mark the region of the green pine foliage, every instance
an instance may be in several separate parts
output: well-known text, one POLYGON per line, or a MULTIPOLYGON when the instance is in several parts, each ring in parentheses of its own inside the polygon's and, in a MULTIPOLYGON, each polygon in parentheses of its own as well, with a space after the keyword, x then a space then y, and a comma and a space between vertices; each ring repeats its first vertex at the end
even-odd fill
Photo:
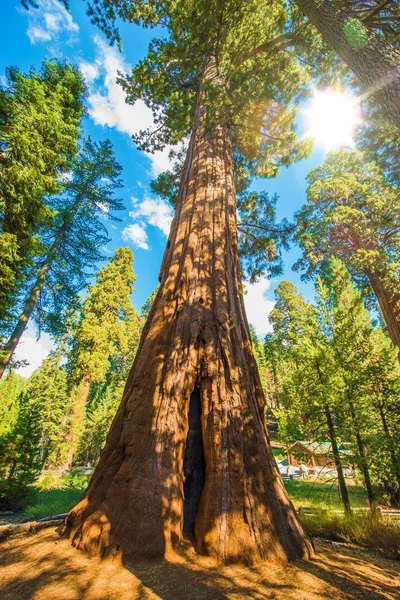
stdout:
POLYGON ((400 196, 398 187, 389 183, 383 169, 375 162, 369 161, 359 152, 342 151, 329 153, 323 166, 313 169, 308 176, 307 204, 296 214, 296 230, 295 239, 303 249, 303 256, 295 265, 295 270, 305 270, 305 278, 309 278, 316 272, 321 272, 332 254, 343 261, 361 287, 369 293, 367 273, 378 273, 383 277, 387 288, 395 290, 399 286, 400 240, 400 196))
POLYGON ((0 436, 3 436, 8 433, 15 423, 17 415, 18 399, 21 393, 25 391, 26 387, 26 379, 22 376, 12 372, 0 381, 0 397, 1 401, 0 406, 0 436))
MULTIPOLYGON (((65 413, 68 405, 67 382, 66 371, 60 367, 61 354, 52 352, 24 385, 25 391, 20 392, 14 406, 15 415, 13 424, 2 430, 0 441, 0 486, 1 502, 5 505, 15 508, 22 506, 31 499, 33 487, 42 469, 60 465, 65 457, 65 442, 66 426, 65 413)), ((11 375, 1 383, 10 390, 16 387, 9 382, 11 375)))
POLYGON ((115 191, 123 186, 120 178, 121 166, 116 162, 112 145, 109 139, 98 143, 86 138, 81 141, 78 155, 73 159, 69 176, 62 182, 60 193, 48 199, 49 206, 54 211, 52 221, 41 232, 44 253, 36 259, 40 263, 47 255, 55 240, 61 231, 62 237, 47 275, 34 315, 35 320, 39 328, 54 335, 65 330, 64 321, 59 316, 66 313, 82 289, 86 287, 93 270, 103 258, 103 249, 109 241, 107 230, 104 224, 104 219, 118 221, 113 212, 122 210, 124 206, 120 200, 115 197, 115 191))
POLYGON ((250 331, 253 348, 254 356, 256 360, 257 365, 261 383, 261 384, 265 394, 267 390, 267 383, 266 362, 265 355, 263 345, 261 341, 257 336, 254 327, 250 325, 250 331))
POLYGON ((393 442, 399 430, 398 387, 400 383, 400 368, 394 347, 380 328, 376 328, 359 292, 353 285, 350 274, 341 261, 332 258, 325 269, 324 276, 317 279, 315 290, 315 304, 308 303, 291 283, 284 282, 276 289, 276 303, 270 317, 274 330, 264 344, 267 366, 271 375, 273 395, 282 439, 290 444, 299 439, 327 441, 329 437, 329 428, 326 416, 326 407, 330 411, 338 442, 347 443, 362 476, 370 479, 376 491, 387 495, 393 503, 397 501, 399 487, 399 453, 393 442))
POLYGON ((129 247, 117 249, 114 255, 98 273, 94 284, 89 287, 88 294, 82 309, 82 316, 75 333, 69 367, 70 372, 76 382, 88 377, 90 381, 100 383, 104 380, 111 365, 118 365, 118 368, 123 368, 128 356, 137 345, 139 337, 139 317, 131 303, 131 297, 136 276, 133 270, 133 254, 129 247))
POLYGON ((71 65, 54 60, 44 62, 39 73, 32 70, 26 75, 14 67, 7 69, 6 83, 0 87, 0 284, 0 320, 5 320, 12 302, 18 291, 18 285, 30 263, 30 259, 40 247, 37 231, 51 217, 52 212, 46 201, 46 196, 60 192, 60 176, 70 170, 70 161, 77 154, 81 120, 85 112, 83 101, 85 93, 85 85, 79 70, 71 65))

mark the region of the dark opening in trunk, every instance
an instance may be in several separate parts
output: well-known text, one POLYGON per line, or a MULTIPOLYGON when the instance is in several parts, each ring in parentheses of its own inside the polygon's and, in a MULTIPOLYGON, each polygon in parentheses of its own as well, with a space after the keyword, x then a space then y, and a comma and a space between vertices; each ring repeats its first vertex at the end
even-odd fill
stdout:
POLYGON ((194 533, 194 527, 195 519, 199 506, 205 479, 205 463, 201 424, 201 397, 199 389, 195 387, 190 399, 188 419, 188 425, 189 425, 185 451, 183 467, 184 473, 184 533, 191 535, 194 533))

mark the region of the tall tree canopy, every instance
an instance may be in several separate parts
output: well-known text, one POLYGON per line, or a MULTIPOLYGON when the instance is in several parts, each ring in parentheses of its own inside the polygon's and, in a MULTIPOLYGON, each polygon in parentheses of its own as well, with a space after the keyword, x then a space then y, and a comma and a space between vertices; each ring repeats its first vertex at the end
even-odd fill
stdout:
POLYGON ((123 209, 122 203, 114 197, 115 189, 121 187, 119 176, 122 168, 116 163, 111 143, 107 140, 96 145, 90 138, 82 141, 79 155, 71 161, 71 173, 61 185, 60 195, 48 199, 47 206, 52 212, 52 219, 41 230, 41 251, 36 259, 38 266, 33 283, 29 281, 26 297, 18 320, 0 355, 0 379, 9 363, 33 312, 39 326, 53 333, 59 333, 64 327, 63 316, 66 311, 77 298, 77 294, 86 284, 91 269, 102 258, 101 247, 108 241, 106 229, 101 219, 105 215, 110 218, 115 218, 110 211, 123 209))
MULTIPOLYGON (((380 329, 374 327, 359 291, 353 285, 348 271, 340 261, 332 258, 322 276, 317 279, 315 290, 315 306, 307 302, 290 282, 281 282, 276 291, 276 304, 270 316, 274 330, 265 343, 267 368, 271 370, 275 406, 274 411, 278 418, 281 436, 289 444, 301 439, 330 440, 334 448, 334 440, 351 444, 352 458, 339 454, 335 458, 336 466, 355 461, 364 479, 370 502, 374 501, 376 491, 383 488, 395 503, 400 489, 398 485, 398 451, 393 446, 393 436, 398 427, 399 411, 393 404, 398 392, 400 369, 393 346, 380 329)), ((345 500, 344 479, 339 482, 345 500)))
POLYGON ((362 288, 369 293, 371 287, 376 296, 393 343, 400 347, 400 301, 398 293, 399 280, 400 204, 399 188, 387 182, 384 172, 374 163, 366 160, 360 152, 343 151, 336 153, 330 153, 323 166, 312 170, 308 176, 309 186, 307 192, 308 203, 297 213, 297 228, 295 238, 303 249, 303 258, 297 262, 295 268, 299 269, 306 268, 306 277, 323 268, 329 258, 333 254, 344 261, 362 288))
POLYGON ((92 385, 104 382, 111 368, 118 371, 126 368, 127 361, 132 361, 137 347, 140 330, 140 321, 138 313, 132 306, 131 299, 135 278, 133 267, 133 254, 129 247, 117 249, 114 255, 97 275, 95 283, 89 287, 88 294, 82 309, 82 315, 73 338, 73 344, 68 367, 71 373, 71 382, 75 399, 73 409, 72 428, 69 444, 68 466, 71 465, 79 433, 85 413, 86 405, 92 385))
POLYGON ((45 61, 40 71, 24 74, 16 68, 8 68, 6 84, 0 86, 0 305, 0 321, 6 319, 18 282, 27 266, 27 262, 38 246, 36 235, 40 226, 52 215, 44 197, 60 192, 60 176, 70 170, 72 158, 77 154, 80 134, 80 123, 85 111, 83 103, 86 88, 80 72, 76 67, 56 61, 45 61))

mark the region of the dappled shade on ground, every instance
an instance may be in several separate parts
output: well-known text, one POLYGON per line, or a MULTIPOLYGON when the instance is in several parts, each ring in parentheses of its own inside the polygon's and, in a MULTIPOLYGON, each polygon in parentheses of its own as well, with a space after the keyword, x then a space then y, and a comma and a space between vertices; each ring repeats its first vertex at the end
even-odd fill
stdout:
POLYGON ((268 562, 252 568, 241 567, 237 565, 220 567, 212 559, 199 556, 189 549, 184 557, 180 557, 168 562, 161 559, 134 563, 129 570, 111 562, 94 559, 73 548, 67 540, 61 539, 52 528, 34 535, 17 536, 2 543, 0 549, 0 592, 2 600, 112 600, 199 600, 203 599, 222 600, 234 599, 315 600, 325 599, 392 600, 400 598, 400 563, 377 557, 363 550, 324 543, 317 543, 315 559, 283 567, 271 566, 268 562))

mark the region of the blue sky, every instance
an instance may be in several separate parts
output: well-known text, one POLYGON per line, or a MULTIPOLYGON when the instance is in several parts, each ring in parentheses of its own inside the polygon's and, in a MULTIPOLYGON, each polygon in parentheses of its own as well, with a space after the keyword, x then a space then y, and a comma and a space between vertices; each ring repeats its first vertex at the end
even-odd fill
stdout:
MULTIPOLYGON (((0 57, 0 76, 4 76, 6 66, 15 65, 25 72, 31 67, 39 69, 43 59, 47 57, 66 59, 79 65, 88 85, 88 115, 84 122, 84 133, 96 140, 108 138, 112 141, 117 160, 123 167, 124 187, 119 194, 127 209, 119 214, 122 223, 108 221, 107 226, 111 240, 104 249, 104 256, 110 256, 116 248, 127 244, 131 246, 135 255, 136 290, 133 296, 134 306, 139 310, 157 284, 158 272, 172 215, 172 209, 150 193, 149 184, 154 176, 168 167, 168 149, 150 156, 138 151, 131 140, 131 134, 152 124, 150 111, 140 102, 131 107, 125 104, 123 91, 115 82, 116 70, 126 71, 146 54, 149 41, 155 34, 154 30, 144 30, 130 24, 121 23, 120 30, 124 47, 122 54, 108 45, 104 37, 85 14, 86 4, 80 0, 71 0, 71 15, 55 0, 41 0, 41 9, 26 11, 21 8, 18 0, 9 0, 1 6, 0 33, 3 51, 0 57)), ((324 150, 316 148, 310 158, 282 170, 276 179, 253 181, 253 187, 279 196, 277 208, 278 218, 292 218, 294 212, 305 202, 306 176, 311 168, 324 162, 324 150)), ((301 253, 298 248, 292 248, 284 257, 285 267, 283 275, 270 281, 264 280, 248 288, 246 298, 247 312, 259 335, 264 336, 268 329, 268 314, 273 305, 273 291, 282 279, 290 279, 311 300, 313 285, 301 283, 299 274, 292 271, 291 267, 301 253)), ((27 375, 39 364, 52 345, 48 336, 44 336, 37 342, 30 326, 18 352, 19 358, 26 357, 31 363, 31 367, 20 372, 27 375)), ((305 130, 305 115, 299 114, 298 125, 300 134, 305 130)))

